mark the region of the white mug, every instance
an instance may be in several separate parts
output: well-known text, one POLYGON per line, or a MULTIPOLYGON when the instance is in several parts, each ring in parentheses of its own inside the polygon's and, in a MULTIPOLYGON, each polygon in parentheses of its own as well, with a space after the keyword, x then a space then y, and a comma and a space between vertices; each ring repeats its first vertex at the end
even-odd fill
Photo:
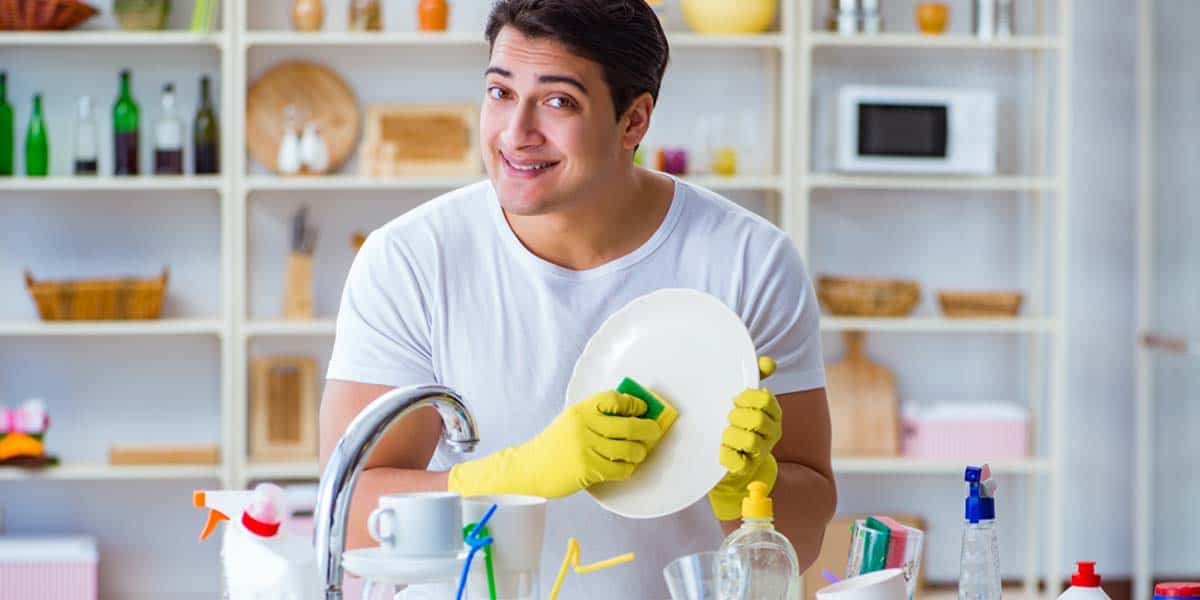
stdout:
POLYGON ((848 578, 815 591, 817 600, 907 600, 908 596, 902 569, 886 569, 848 578))
POLYGON ((379 507, 372 511, 368 519, 368 532, 390 554, 407 557, 441 557, 456 556, 464 547, 462 536, 462 501, 460 495, 450 492, 390 493, 379 498, 379 507))
MULTIPOLYGON (((485 526, 494 541, 492 547, 493 565, 498 596, 503 598, 536 597, 546 521, 546 499, 541 497, 518 495, 467 496, 463 501, 463 526, 479 521, 493 503, 499 507, 485 526)), ((481 582, 483 571, 474 567, 483 563, 477 555, 471 571, 471 584, 469 588, 469 598, 487 597, 487 586, 481 582)))

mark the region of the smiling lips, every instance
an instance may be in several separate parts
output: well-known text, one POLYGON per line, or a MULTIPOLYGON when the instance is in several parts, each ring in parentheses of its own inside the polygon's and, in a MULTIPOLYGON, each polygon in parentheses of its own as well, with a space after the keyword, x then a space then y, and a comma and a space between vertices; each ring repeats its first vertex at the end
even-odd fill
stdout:
POLYGON ((531 178, 541 174, 553 167, 557 165, 560 161, 518 160, 513 160, 506 156, 501 151, 500 155, 508 171, 515 176, 525 178, 531 178))

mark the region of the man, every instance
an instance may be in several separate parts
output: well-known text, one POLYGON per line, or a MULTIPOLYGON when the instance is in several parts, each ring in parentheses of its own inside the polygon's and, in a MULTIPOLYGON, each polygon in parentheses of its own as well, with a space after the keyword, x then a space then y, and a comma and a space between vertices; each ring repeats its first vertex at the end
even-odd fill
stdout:
POLYGON ((542 571, 543 589, 554 575, 568 536, 579 537, 589 557, 604 557, 634 550, 639 559, 617 572, 571 580, 568 595, 575 598, 656 598, 666 596, 661 570, 674 557, 718 547, 724 531, 735 529, 746 484, 757 479, 772 485, 777 526, 795 545, 803 570, 815 559, 836 499, 829 455, 830 436, 815 296, 797 250, 783 231, 712 192, 632 164, 633 153, 648 129, 668 59, 666 35, 645 0, 498 0, 485 31, 491 46, 481 117, 481 147, 490 180, 450 192, 372 232, 350 269, 320 414, 323 461, 351 419, 369 402, 392 388, 434 382, 454 388, 469 402, 483 435, 475 454, 460 455, 439 441, 440 421, 431 410, 397 423, 380 442, 360 479, 351 511, 350 547, 374 544, 365 532, 366 517, 382 493, 447 489, 465 494, 524 493, 550 497, 542 571), (561 410, 567 381, 582 348, 604 319, 636 297, 663 287, 689 287, 711 293, 739 313, 759 352, 778 361, 771 392, 751 389, 729 400, 729 423, 721 448, 695 448, 698 461, 718 455, 729 473, 705 500, 670 517, 629 521, 608 513, 580 490, 594 483, 627 479, 663 435, 654 421, 635 418, 647 409, 642 401, 606 389, 572 409, 561 410))

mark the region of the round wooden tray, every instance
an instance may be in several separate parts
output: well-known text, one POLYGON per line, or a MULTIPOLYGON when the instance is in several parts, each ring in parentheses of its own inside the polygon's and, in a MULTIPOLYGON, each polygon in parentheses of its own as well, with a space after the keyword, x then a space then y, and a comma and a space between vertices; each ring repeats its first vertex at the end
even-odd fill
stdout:
POLYGON ((339 169, 356 147, 359 138, 361 118, 355 94, 342 78, 325 66, 308 61, 292 61, 275 66, 255 81, 249 89, 246 106, 246 141, 248 150, 253 158, 274 172, 278 172, 277 157, 279 145, 284 133, 285 109, 289 104, 296 106, 298 119, 297 128, 302 131, 305 123, 316 122, 321 137, 328 147, 330 160, 326 172, 339 169))

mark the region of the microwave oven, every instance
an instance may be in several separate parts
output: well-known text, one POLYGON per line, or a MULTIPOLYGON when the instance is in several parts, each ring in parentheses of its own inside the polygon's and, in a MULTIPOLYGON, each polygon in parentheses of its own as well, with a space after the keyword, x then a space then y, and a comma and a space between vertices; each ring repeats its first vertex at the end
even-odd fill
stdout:
POLYGON ((994 92, 975 89, 854 85, 839 89, 837 108, 837 167, 840 171, 859 173, 960 174, 982 175, 993 174, 996 169, 996 96, 994 92))

